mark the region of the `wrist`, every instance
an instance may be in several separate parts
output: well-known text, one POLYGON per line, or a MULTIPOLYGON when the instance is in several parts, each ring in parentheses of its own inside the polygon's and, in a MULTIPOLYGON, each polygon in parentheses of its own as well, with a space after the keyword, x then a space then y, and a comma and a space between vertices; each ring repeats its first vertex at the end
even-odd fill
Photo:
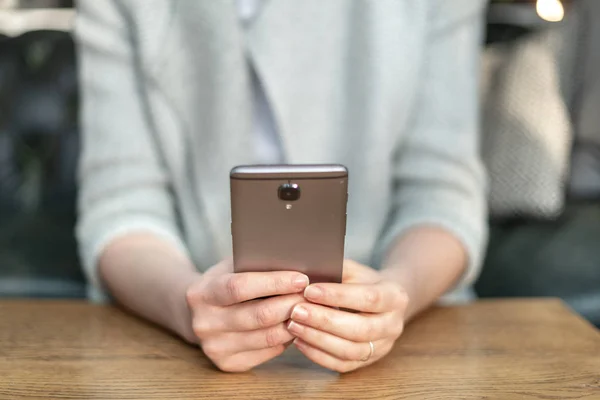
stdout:
POLYGON ((383 268, 390 278, 404 287, 410 299, 410 303, 407 312, 407 318, 411 318, 418 313, 431 305, 456 282, 466 265, 467 253, 459 240, 445 229, 431 226, 420 226, 412 229, 399 238, 390 248, 383 264, 383 268))
POLYGON ((176 279, 167 297, 168 298, 170 313, 170 329, 186 341, 193 344, 197 344, 197 339, 193 331, 192 318, 192 310, 190 309, 186 299, 186 294, 190 286, 202 278, 202 274, 196 271, 184 271, 176 279))

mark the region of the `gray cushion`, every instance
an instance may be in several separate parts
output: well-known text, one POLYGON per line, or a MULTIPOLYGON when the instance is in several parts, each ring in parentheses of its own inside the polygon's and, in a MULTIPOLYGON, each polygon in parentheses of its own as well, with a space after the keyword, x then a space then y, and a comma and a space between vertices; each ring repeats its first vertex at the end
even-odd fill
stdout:
POLYGON ((485 50, 483 58, 483 100, 482 153, 489 175, 490 182, 489 203, 492 216, 497 217, 527 216, 541 218, 553 218, 561 213, 564 203, 565 183, 568 169, 572 132, 568 111, 562 96, 557 56, 561 43, 560 31, 554 30, 536 33, 514 42, 495 45, 485 50))

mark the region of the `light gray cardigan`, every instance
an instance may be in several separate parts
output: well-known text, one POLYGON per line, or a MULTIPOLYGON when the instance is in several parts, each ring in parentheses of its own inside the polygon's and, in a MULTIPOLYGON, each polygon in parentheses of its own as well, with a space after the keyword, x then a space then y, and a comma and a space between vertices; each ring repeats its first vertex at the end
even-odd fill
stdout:
POLYGON ((443 226, 462 240, 470 256, 470 267, 462 282, 468 285, 477 275, 486 236, 485 180, 478 153, 477 81, 483 0, 267 0, 247 32, 240 26, 233 0, 80 0, 76 32, 79 49, 82 102, 83 151, 80 162, 80 194, 77 232, 83 263, 91 282, 91 297, 98 297, 101 292, 96 272, 97 259, 104 246, 115 237, 134 231, 149 231, 166 238, 186 252, 201 271, 231 253, 229 190, 228 172, 233 165, 259 162, 252 151, 252 96, 246 56, 252 60, 263 82, 276 119, 287 163, 344 163, 350 170, 346 256, 376 267, 389 244, 409 228, 422 223, 443 226))

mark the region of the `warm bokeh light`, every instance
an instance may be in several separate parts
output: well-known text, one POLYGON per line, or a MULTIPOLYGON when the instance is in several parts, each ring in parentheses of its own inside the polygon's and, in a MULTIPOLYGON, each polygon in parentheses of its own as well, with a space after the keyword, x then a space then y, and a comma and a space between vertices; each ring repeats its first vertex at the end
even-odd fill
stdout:
POLYGON ((550 22, 557 22, 561 21, 564 17, 564 9, 563 5, 560 0, 537 0, 536 9, 538 15, 543 19, 550 22))

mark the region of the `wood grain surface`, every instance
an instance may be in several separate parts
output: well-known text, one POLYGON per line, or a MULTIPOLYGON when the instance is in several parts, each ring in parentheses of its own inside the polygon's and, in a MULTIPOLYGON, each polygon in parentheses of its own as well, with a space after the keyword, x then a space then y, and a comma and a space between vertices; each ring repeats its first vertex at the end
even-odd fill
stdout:
POLYGON ((504 300, 479 302, 468 306, 434 308, 410 324, 390 355, 374 365, 345 375, 336 374, 313 365, 298 352, 291 350, 279 358, 248 373, 229 374, 216 371, 198 349, 187 345, 166 333, 114 307, 91 305, 81 302, 33 301, 0 301, 0 399, 7 399, 261 399, 600 399, 600 333, 557 300, 504 300))

